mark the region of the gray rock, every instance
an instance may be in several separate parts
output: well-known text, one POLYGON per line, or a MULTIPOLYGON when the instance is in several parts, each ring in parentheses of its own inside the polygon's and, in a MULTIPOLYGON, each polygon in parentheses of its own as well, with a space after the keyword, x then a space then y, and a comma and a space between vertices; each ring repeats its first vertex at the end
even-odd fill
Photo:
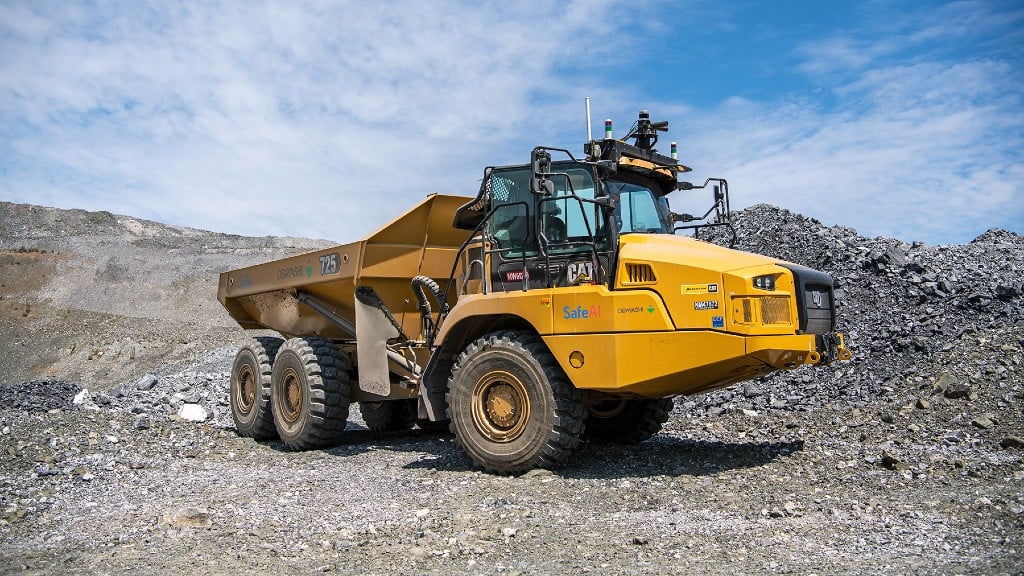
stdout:
POLYGON ((189 421, 198 422, 203 422, 208 419, 209 415, 205 408, 197 404, 183 404, 179 409, 177 414, 182 418, 189 421))
POLYGON ((159 380, 155 375, 151 374, 147 374, 139 379, 136 386, 138 390, 143 391, 151 390, 155 387, 159 380))
POLYGON ((994 425, 991 419, 984 415, 973 418, 971 422, 974 426, 983 429, 991 429, 994 425))
POLYGON ((1017 449, 1019 450, 1024 449, 1024 438, 1019 436, 1011 435, 1006 437, 1000 442, 1000 446, 1005 449, 1017 449))
POLYGON ((906 263, 906 257, 904 252, 897 246, 891 246, 884 252, 884 259, 894 267, 897 268, 902 268, 906 263))
POLYGON ((35 473, 41 476, 54 476, 60 474, 60 470, 53 468, 46 464, 43 464, 38 466, 34 469, 35 473))
POLYGON ((954 399, 969 397, 972 391, 972 386, 968 383, 967 383, 958 380, 956 381, 947 382, 944 388, 944 394, 947 398, 954 399))
POLYGON ((880 462, 885 468, 896 471, 902 471, 908 469, 908 465, 902 461, 895 455, 887 450, 883 450, 880 462))

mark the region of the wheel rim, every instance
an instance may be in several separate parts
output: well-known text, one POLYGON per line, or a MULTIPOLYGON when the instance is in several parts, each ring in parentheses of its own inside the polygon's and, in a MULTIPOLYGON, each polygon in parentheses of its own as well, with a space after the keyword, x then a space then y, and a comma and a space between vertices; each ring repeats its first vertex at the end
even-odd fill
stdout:
POLYGON ((284 420, 289 423, 295 423, 299 418, 304 402, 304 392, 301 379, 298 373, 293 369, 289 368, 284 373, 282 379, 282 392, 281 399, 278 405, 280 409, 280 413, 284 420))
POLYGON ((493 442, 510 442, 519 437, 525 428, 530 416, 530 403, 527 391, 520 379, 510 373, 502 371, 494 371, 484 375, 475 385, 472 400, 473 408, 472 412, 474 424, 479 432, 493 442))
POLYGON ((237 394, 236 395, 236 405, 240 413, 247 414, 251 412, 255 402, 256 387, 254 374, 252 368, 249 364, 243 364, 239 370, 236 379, 237 394))

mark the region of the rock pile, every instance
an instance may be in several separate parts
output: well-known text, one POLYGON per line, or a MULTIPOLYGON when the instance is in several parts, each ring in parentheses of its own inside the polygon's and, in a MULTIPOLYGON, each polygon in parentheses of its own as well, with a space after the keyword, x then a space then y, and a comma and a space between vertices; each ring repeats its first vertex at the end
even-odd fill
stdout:
POLYGON ((18 384, 0 384, 0 405, 5 409, 21 410, 30 413, 45 412, 55 409, 71 409, 75 397, 80 393, 81 389, 77 384, 62 381, 42 379, 30 381, 18 384))
POLYGON ((107 407, 137 414, 136 427, 147 427, 153 417, 162 420, 175 417, 195 422, 203 422, 223 428, 233 427, 228 401, 228 386, 231 365, 235 351, 229 348, 220 348, 207 353, 197 363, 184 367, 175 364, 166 366, 135 379, 121 383, 106 392, 93 393, 85 407, 107 407))
MULTIPOLYGON (((690 416, 733 410, 769 409, 806 410, 835 402, 861 406, 873 398, 947 381, 953 388, 942 393, 955 398, 983 378, 1009 382, 1020 380, 1024 327, 1024 238, 1011 232, 991 229, 966 245, 930 246, 885 238, 866 238, 843 226, 826 227, 814 219, 762 203, 733 215, 738 235, 737 249, 760 253, 828 272, 835 280, 839 330, 845 334, 855 360, 818 371, 808 369, 778 373, 735 387, 680 402, 690 416)), ((727 244, 724 234, 704 239, 727 244)))

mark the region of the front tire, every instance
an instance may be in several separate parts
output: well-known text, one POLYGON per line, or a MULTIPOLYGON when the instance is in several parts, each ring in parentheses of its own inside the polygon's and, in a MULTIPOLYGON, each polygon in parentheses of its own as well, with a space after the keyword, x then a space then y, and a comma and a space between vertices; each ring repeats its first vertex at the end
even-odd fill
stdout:
POLYGON ((260 440, 277 438, 271 406, 271 392, 272 364, 278 350, 284 341, 280 338, 272 337, 254 337, 241 347, 235 357, 232 367, 229 388, 230 403, 233 421, 240 436, 260 440))
POLYGON ((578 446, 586 413, 582 393, 571 385, 554 358, 537 335, 523 331, 509 330, 489 334, 471 343, 457 359, 449 383, 447 402, 451 427, 458 441, 477 465, 491 472, 502 474, 517 474, 539 467, 552 468, 564 463, 578 446))
POLYGON ((334 445, 339 441, 345 428, 350 406, 350 362, 331 341, 320 338, 291 338, 282 345, 273 364, 271 399, 275 426, 281 440, 289 450, 303 450, 334 445))

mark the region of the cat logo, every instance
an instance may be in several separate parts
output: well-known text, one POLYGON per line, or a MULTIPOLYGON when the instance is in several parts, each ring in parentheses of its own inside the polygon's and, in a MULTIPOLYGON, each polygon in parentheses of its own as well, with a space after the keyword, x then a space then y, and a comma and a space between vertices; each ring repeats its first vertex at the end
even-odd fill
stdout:
POLYGON ((569 285, 594 283, 593 263, 589 261, 568 263, 566 280, 569 285))

